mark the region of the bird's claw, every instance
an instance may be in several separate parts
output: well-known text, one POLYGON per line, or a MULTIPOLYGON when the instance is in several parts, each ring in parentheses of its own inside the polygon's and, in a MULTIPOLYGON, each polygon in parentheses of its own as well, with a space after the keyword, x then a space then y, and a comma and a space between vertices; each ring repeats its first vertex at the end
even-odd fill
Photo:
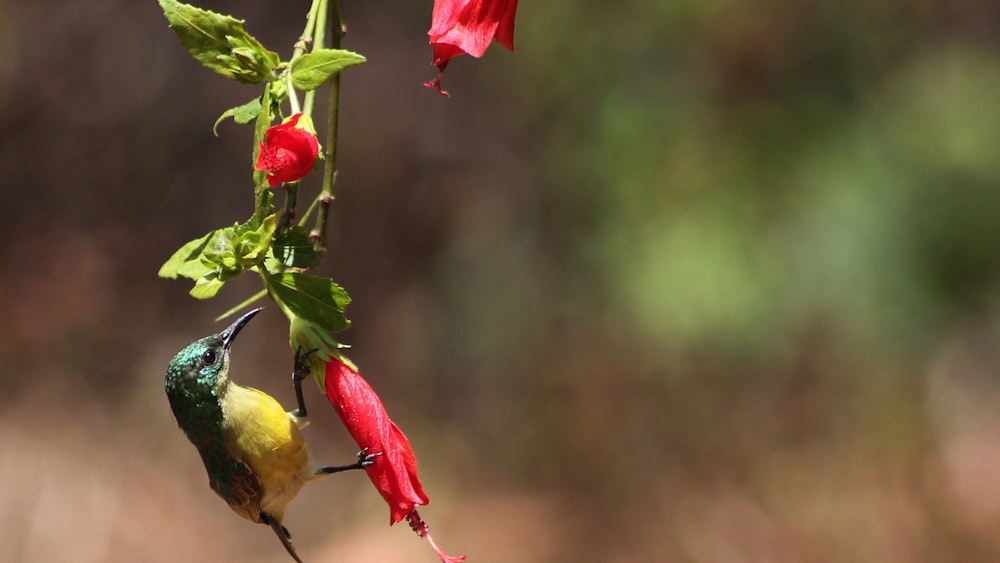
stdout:
POLYGON ((358 452, 357 455, 359 466, 363 469, 371 466, 375 463, 375 459, 384 454, 384 452, 368 453, 369 447, 365 447, 358 452))
POLYGON ((296 351, 293 372, 293 379, 300 382, 306 378, 311 374, 311 370, 306 361, 308 357, 319 350, 318 347, 308 351, 304 351, 302 347, 299 347, 296 351))

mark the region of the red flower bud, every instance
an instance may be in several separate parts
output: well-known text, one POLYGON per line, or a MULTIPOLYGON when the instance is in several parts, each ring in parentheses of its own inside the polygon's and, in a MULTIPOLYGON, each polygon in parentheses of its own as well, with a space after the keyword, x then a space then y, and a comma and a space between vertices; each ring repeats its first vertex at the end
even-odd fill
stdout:
POLYGON ((514 24, 517 0, 435 0, 432 15, 432 24, 428 33, 433 49, 433 64, 439 68, 439 75, 433 82, 425 82, 425 86, 435 88, 444 95, 448 94, 441 89, 441 78, 449 60, 462 54, 468 54, 477 58, 481 57, 494 39, 509 50, 513 51, 514 24))
POLYGON ((299 113, 292 116, 286 122, 269 128, 265 134, 265 139, 261 142, 258 159, 254 166, 255 170, 268 172, 267 179, 272 188, 283 182, 292 182, 305 177, 312 169, 314 162, 318 155, 318 142, 315 135, 310 131, 296 127, 297 122, 303 114, 299 113))

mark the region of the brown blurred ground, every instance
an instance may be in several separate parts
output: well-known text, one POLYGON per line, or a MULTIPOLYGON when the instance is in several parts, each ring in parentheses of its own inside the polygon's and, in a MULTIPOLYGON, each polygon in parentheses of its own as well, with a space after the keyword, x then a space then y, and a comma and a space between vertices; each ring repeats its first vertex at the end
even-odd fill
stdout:
MULTIPOLYGON (((482 61, 457 59, 446 74, 447 101, 420 85, 434 75, 425 34, 432 4, 345 3, 349 45, 370 61, 344 75, 339 179, 328 258, 322 268, 351 292, 354 327, 341 338, 413 443, 432 504, 421 511, 445 549, 479 562, 674 561, 980 561, 1000 559, 1000 28, 996 3, 884 0, 873 2, 540 2, 521 5, 514 54, 492 49, 482 61)), ((157 267, 180 244, 216 226, 242 220, 249 214, 249 130, 226 122, 215 139, 209 127, 221 112, 258 94, 198 67, 179 46, 152 0, 0 2, 0 242, 0 561, 286 561, 270 531, 238 519, 209 489, 196 453, 176 428, 162 392, 163 369, 177 348, 217 328, 211 319, 257 289, 249 279, 207 303, 187 297, 188 284, 156 279, 157 267)), ((285 519, 306 561, 434 561, 433 553, 404 528, 387 528, 387 509, 361 475, 344 475, 305 490, 285 519)), ((272 309, 240 336, 234 374, 289 404, 287 330, 272 309)), ((306 2, 205 2, 203 6, 245 18, 250 31, 287 57, 306 2)), ((318 408, 306 435, 319 461, 350 460, 354 447, 329 410, 318 408)))

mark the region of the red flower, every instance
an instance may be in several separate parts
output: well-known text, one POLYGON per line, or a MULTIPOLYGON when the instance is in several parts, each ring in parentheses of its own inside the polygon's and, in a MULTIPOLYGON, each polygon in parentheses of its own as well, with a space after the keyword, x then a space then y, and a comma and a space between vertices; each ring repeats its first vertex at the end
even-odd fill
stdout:
POLYGON ((371 454, 381 454, 365 470, 376 488, 390 506, 390 526, 405 518, 420 537, 425 538, 445 563, 465 561, 465 556, 456 557, 448 556, 436 545, 428 532, 428 527, 416 511, 416 506, 429 504, 429 500, 417 476, 417 462, 407 438, 389 417, 379 398, 371 387, 361 376, 354 367, 333 356, 326 365, 324 384, 326 393, 340 418, 360 448, 366 449, 371 454))
POLYGON ((417 476, 417 462, 406 437, 389 417, 378 396, 356 370, 337 358, 333 358, 327 363, 325 382, 326 394, 346 427, 360 448, 368 448, 369 453, 382 453, 372 465, 366 468, 368 476, 390 507, 390 525, 397 523, 409 514, 418 505, 426 505, 429 501, 417 476))
POLYGON ((260 144, 259 157, 253 169, 268 172, 267 179, 272 188, 283 182, 291 182, 301 179, 311 171, 318 154, 318 142, 315 135, 309 131, 295 126, 303 114, 299 113, 292 116, 284 123, 271 127, 266 131, 264 140, 260 144))
POLYGON ((448 94, 441 89, 441 78, 449 60, 464 53, 477 58, 481 57, 494 39, 509 50, 513 51, 514 24, 517 0, 435 0, 432 17, 432 24, 428 33, 433 49, 433 64, 439 68, 439 76, 433 81, 424 84, 437 89, 444 95, 448 94))

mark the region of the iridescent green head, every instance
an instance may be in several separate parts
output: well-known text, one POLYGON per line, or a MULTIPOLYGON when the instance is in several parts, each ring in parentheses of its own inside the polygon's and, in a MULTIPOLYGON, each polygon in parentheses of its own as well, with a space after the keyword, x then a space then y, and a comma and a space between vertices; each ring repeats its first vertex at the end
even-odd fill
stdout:
POLYGON ((185 347, 169 363, 166 374, 165 388, 175 414, 180 422, 185 406, 195 406, 213 398, 218 399, 218 393, 228 381, 229 350, 238 333, 261 309, 254 309, 245 314, 220 333, 202 338, 185 347))

